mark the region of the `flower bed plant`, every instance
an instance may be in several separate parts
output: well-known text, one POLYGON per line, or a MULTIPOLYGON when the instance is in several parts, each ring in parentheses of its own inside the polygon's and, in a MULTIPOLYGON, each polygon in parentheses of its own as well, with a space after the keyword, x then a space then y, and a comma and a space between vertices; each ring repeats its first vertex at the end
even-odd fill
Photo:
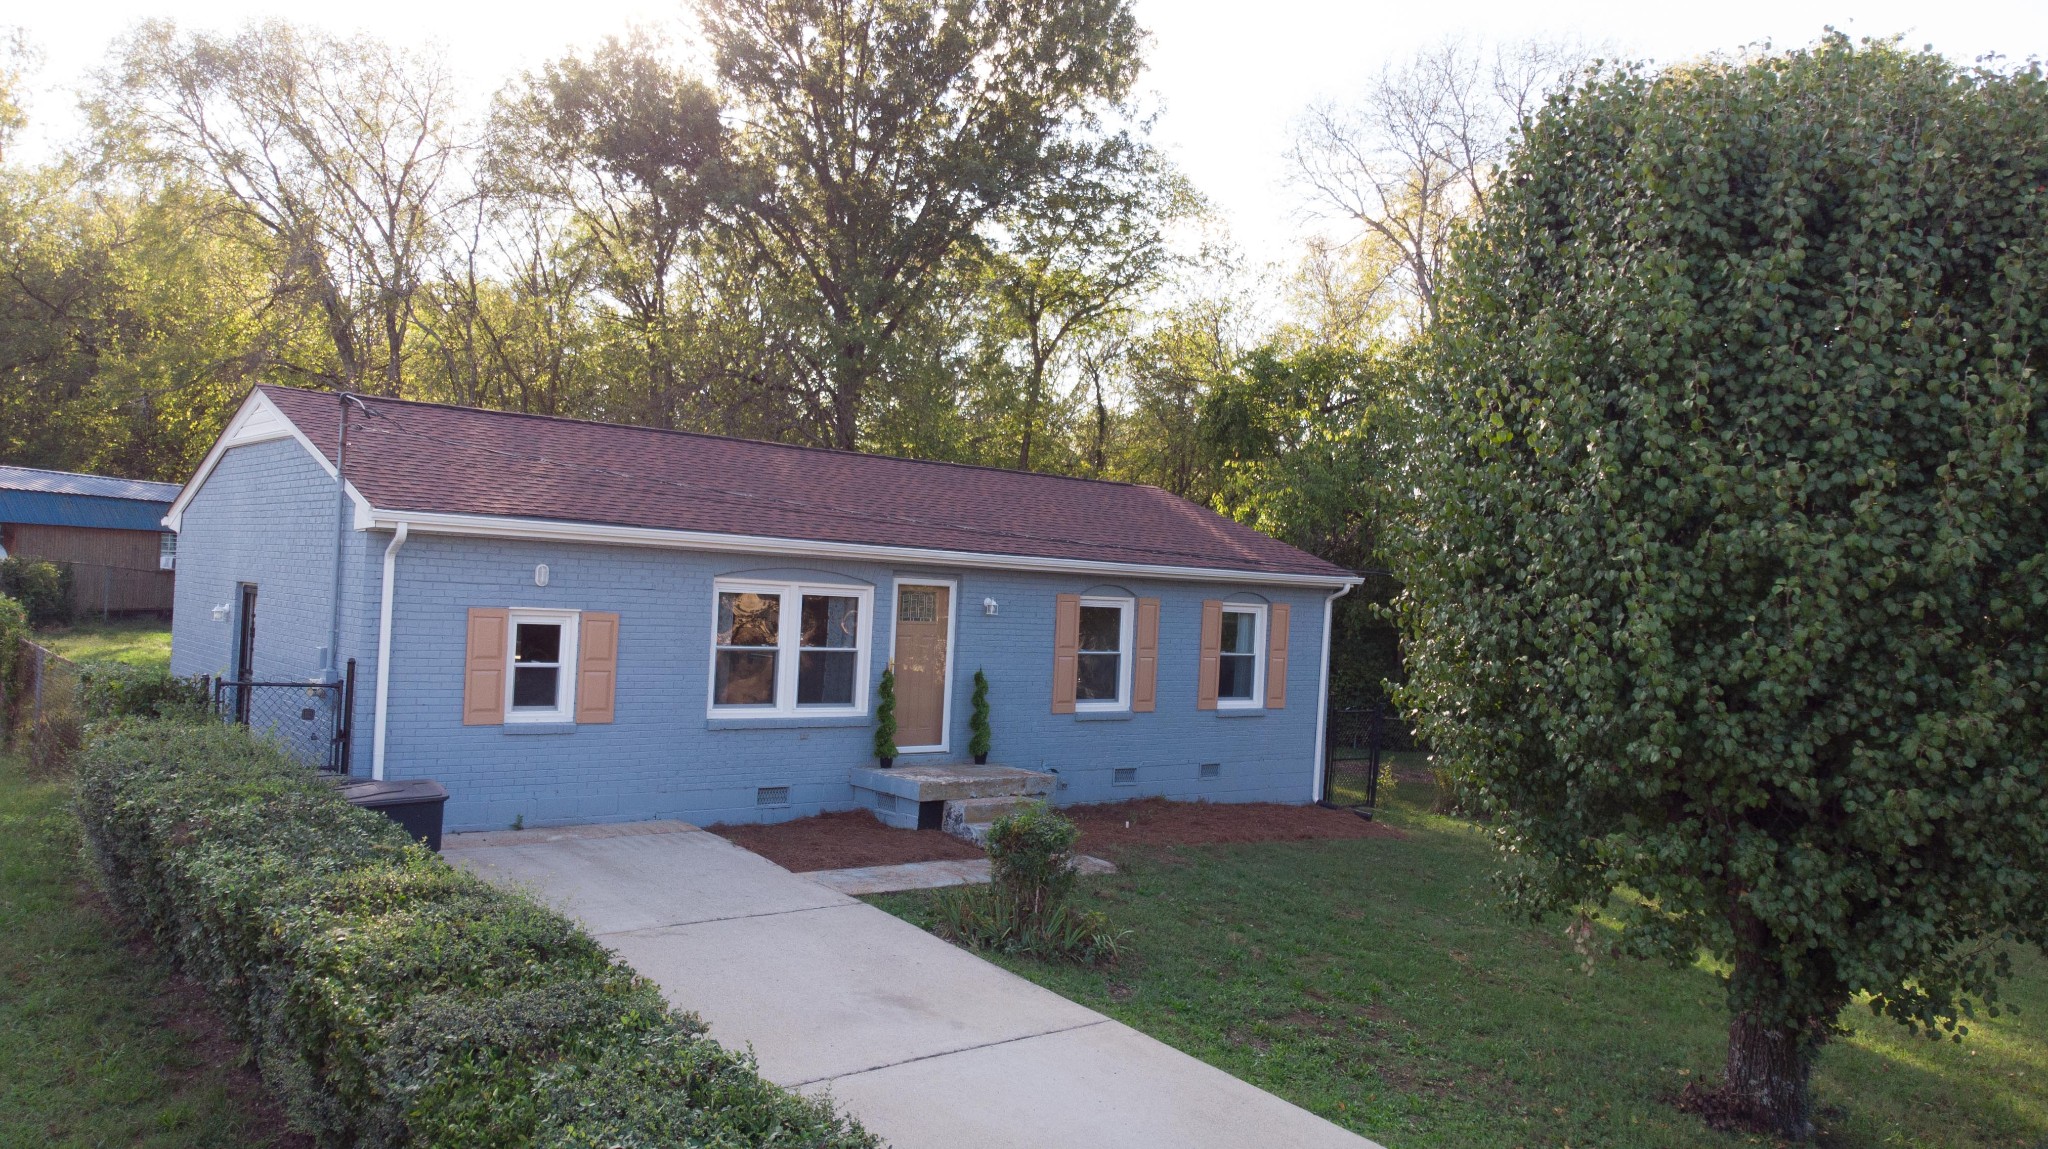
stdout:
POLYGON ((259 1070, 297 1123, 329 1145, 616 1147, 785 1145, 837 1149, 878 1144, 823 1102, 798 1097, 760 1078, 750 1058, 719 1047, 694 1016, 673 1011, 653 987, 563 916, 447 865, 381 816, 351 807, 327 784, 237 727, 136 720, 100 729, 78 761, 78 805, 91 855, 110 900, 145 926, 184 970, 203 984, 253 1051, 259 1070))

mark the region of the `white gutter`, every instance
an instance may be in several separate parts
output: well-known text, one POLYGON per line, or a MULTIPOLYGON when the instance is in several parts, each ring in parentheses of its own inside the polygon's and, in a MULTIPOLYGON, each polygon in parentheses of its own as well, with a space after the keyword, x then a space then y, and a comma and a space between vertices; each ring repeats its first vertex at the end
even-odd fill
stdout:
POLYGON ((497 516, 374 510, 357 521, 358 528, 389 529, 405 523, 424 533, 576 543, 657 547, 812 558, 911 563, 982 569, 1084 573, 1261 586, 1340 588, 1346 592, 1364 580, 1349 574, 1315 575, 983 553, 924 548, 578 523, 570 521, 497 516))
POLYGON ((1321 663, 1315 758, 1313 773, 1314 781, 1310 801, 1315 802, 1323 799, 1327 761, 1326 748, 1334 601, 1349 593, 1359 582, 1353 582, 1336 590, 1326 598, 1321 663))
POLYGON ((381 780, 385 777, 387 710, 390 680, 396 561, 397 553, 409 537, 409 524, 402 521, 396 524, 394 536, 384 552, 382 588, 379 622, 377 677, 375 698, 372 779, 381 780))

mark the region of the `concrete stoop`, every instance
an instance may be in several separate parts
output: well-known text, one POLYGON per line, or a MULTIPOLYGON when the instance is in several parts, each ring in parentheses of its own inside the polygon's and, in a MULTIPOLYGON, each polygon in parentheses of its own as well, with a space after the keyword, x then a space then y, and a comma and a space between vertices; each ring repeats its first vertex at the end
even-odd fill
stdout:
POLYGON ((887 826, 908 829, 938 829, 979 844, 995 819, 1052 794, 1057 779, 1053 774, 998 765, 936 764, 897 766, 886 770, 876 767, 855 767, 850 778, 856 800, 887 826))

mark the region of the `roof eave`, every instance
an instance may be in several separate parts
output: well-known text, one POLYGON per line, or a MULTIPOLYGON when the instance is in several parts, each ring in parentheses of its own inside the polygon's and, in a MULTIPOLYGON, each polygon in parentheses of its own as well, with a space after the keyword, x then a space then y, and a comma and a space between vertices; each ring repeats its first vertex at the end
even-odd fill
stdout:
POLYGON ((358 508, 357 529, 394 529, 403 522, 412 534, 434 534, 776 555, 784 557, 913 563, 966 568, 1081 573, 1259 586, 1311 587, 1332 590, 1359 586, 1364 579, 1348 571, 1282 572, 1021 555, 614 525, 564 520, 367 508, 358 508))

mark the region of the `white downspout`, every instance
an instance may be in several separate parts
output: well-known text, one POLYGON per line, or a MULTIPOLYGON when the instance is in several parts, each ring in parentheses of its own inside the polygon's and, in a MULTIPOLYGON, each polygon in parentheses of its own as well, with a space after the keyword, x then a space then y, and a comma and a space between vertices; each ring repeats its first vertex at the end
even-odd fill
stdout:
MULTIPOLYGON (((1314 779, 1310 802, 1318 802, 1323 796, 1327 761, 1326 746, 1334 601, 1351 592, 1355 584, 1345 584, 1326 598, 1322 645, 1315 752, 1315 761, 1312 773, 1314 779)), ((381 724, 381 700, 378 718, 381 724)), ((380 690, 382 664, 380 661, 380 690)), ((381 735, 379 741, 381 756, 381 735)))
POLYGON ((378 640, 378 659, 374 719, 374 740, 372 774, 374 780, 384 780, 387 736, 387 709, 390 681, 396 562, 397 553, 407 540, 409 531, 407 522, 401 521, 396 524, 394 536, 384 552, 378 640))

